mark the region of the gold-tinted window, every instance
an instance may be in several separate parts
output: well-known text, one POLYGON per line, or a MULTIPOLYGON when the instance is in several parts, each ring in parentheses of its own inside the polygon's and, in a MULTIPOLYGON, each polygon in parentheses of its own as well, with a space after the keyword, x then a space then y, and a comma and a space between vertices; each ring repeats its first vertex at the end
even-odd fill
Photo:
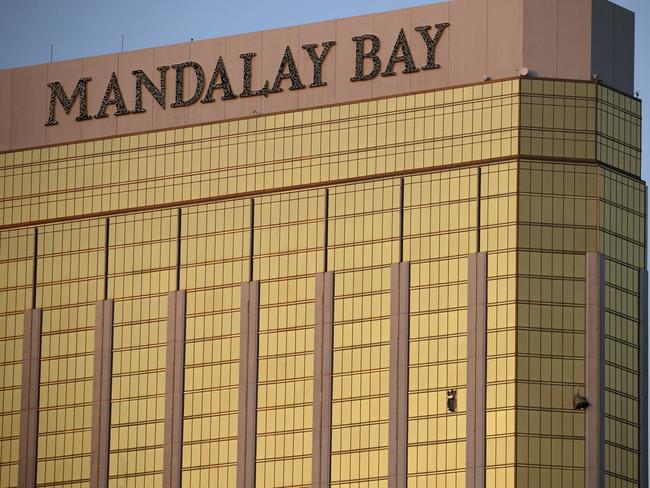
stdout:
POLYGON ((41 345, 40 387, 37 468, 37 484, 88 483, 90 471, 95 304, 102 297, 104 234, 104 222, 95 220, 82 222, 48 226, 39 229, 37 288, 37 307, 43 309, 41 345))
POLYGON ((237 426, 239 367, 239 335, 240 285, 247 275, 248 255, 249 201, 238 201, 182 209, 181 246, 181 287, 187 290, 183 441, 183 483, 189 486, 205 486, 234 487, 236 482, 237 426))
POLYGON ((411 283, 409 365, 408 477, 410 486, 443 486, 451 488, 465 487, 467 368, 467 254, 476 250, 477 184, 477 170, 461 170, 435 174, 405 178, 405 259, 411 263, 411 283), (457 408, 455 412, 447 412, 447 390, 456 390, 457 408))
POLYGON ((173 289, 176 228, 176 212, 164 211, 111 219, 109 271, 111 275, 109 297, 115 299, 114 313, 113 352, 109 470, 109 487, 127 484, 162 485, 163 453, 163 434, 167 324, 167 293, 173 289))
POLYGON ((0 477, 4 486, 16 487, 18 483, 18 459, 20 436, 20 419, 22 376, 22 362, 24 311, 31 307, 34 236, 34 229, 20 229, 2 232, 0 236, 0 477))

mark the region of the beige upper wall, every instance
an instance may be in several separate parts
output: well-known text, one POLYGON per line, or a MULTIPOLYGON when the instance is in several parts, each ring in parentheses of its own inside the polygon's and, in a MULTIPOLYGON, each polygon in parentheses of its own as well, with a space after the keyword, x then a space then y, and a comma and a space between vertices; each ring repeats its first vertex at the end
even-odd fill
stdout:
MULTIPOLYGON (((487 76, 493 79, 517 76, 522 67, 528 68, 530 76, 587 79, 595 72, 609 85, 630 93, 633 89, 634 14, 605 0, 454 0, 449 2, 356 17, 169 46, 0 71, 0 152, 181 126, 352 101, 479 82, 487 76), (91 77, 88 87, 88 108, 91 115, 96 115, 112 72, 116 73, 129 111, 135 107, 135 69, 141 69, 158 85, 157 66, 196 61, 204 68, 207 87, 218 56, 223 57, 234 92, 238 95, 242 91, 243 63, 238 54, 254 51, 258 54, 253 60, 253 90, 261 87, 263 79, 273 83, 286 46, 291 46, 302 82, 306 85, 312 82, 313 66, 302 44, 337 41, 324 62, 322 75, 328 86, 289 91, 289 79, 282 83, 283 92, 272 95, 221 101, 222 90, 215 90, 216 102, 171 109, 175 91, 175 70, 167 72, 167 106, 163 110, 144 89, 144 113, 114 117, 114 105, 108 108, 109 117, 78 122, 79 100, 67 116, 57 101, 57 125, 46 126, 50 96, 47 82, 60 81, 69 97, 80 77, 91 77), (450 23, 440 40, 435 54, 439 69, 403 74, 404 63, 397 63, 395 76, 352 82, 355 68, 355 44, 351 37, 373 33, 381 39, 379 54, 385 69, 399 32, 403 27, 417 67, 426 64, 426 47, 415 26, 450 23)), ((186 98, 195 80, 188 70, 185 85, 186 98)))

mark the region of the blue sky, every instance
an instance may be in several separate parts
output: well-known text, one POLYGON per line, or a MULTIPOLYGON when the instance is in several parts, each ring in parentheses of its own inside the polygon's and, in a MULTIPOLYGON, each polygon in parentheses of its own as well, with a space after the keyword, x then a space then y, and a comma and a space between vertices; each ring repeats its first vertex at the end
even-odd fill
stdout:
MULTIPOLYGON (((123 35, 125 51, 187 41, 191 38, 201 39, 299 24, 437 2, 433 0, 330 0, 323 2, 309 2, 302 0, 239 0, 229 2, 198 0, 146 0, 142 1, 112 0, 108 2, 92 0, 0 0, 0 69, 49 62, 51 44, 55 61, 108 53, 121 50, 123 35)), ((646 0, 614 0, 618 4, 636 12, 636 88, 642 99, 650 98, 650 2, 646 0)), ((644 149, 650 148, 650 121, 647 102, 644 108, 644 149)), ((644 156, 644 178, 649 179, 650 161, 644 156)))

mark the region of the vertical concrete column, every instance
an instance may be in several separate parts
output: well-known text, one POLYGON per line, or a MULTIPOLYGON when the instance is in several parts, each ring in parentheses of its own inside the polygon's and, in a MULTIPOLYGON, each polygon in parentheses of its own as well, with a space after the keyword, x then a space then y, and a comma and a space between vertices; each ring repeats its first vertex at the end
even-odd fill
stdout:
POLYGON ((334 272, 324 272, 316 274, 315 281, 315 323, 314 346, 314 380, 313 403, 312 474, 312 488, 325 488, 330 486, 331 467, 330 463, 331 455, 332 392, 333 325, 334 314, 334 272))
POLYGON ((466 481, 467 488, 485 488, 486 450, 485 446, 486 430, 486 344, 487 322, 487 253, 481 252, 468 255, 468 288, 467 343, 467 426, 466 481))
POLYGON ((40 375, 42 309, 30 309, 25 312, 24 319, 21 397, 20 420, 19 461, 18 484, 19 488, 33 488, 36 484, 36 472, 38 421, 40 375))
POLYGON ((103 300, 96 303, 96 308, 94 332, 95 336, 92 415, 91 436, 90 488, 106 488, 108 484, 108 470, 111 392, 112 356, 114 304, 113 300, 103 300))
POLYGON ((36 471, 38 421, 38 408, 39 400, 41 341, 42 309, 32 309, 26 311, 24 317, 21 405, 20 414, 19 465, 19 487, 35 487, 36 471))
POLYGON ((585 390, 587 399, 590 404, 586 411, 585 446, 585 486, 589 488, 600 488, 604 486, 604 379, 605 305, 604 297, 605 289, 605 260, 603 254, 591 252, 586 254, 586 372, 585 376, 586 380, 585 390))
POLYGON ((391 265, 391 305, 390 338, 389 402, 388 484, 389 488, 406 488, 407 484, 408 410, 408 378, 409 356, 409 324, 410 302, 410 262, 401 262, 391 265))
POLYGON ((639 444, 640 454, 639 464, 640 470, 640 481, 639 486, 642 488, 648 488, 648 465, 647 461, 648 449, 648 273, 647 269, 641 269, 639 275, 639 342, 640 356, 639 380, 640 410, 640 421, 639 430, 640 440, 639 444))
POLYGON ((168 488, 181 488, 183 413, 184 370, 185 360, 185 328, 186 306, 186 292, 182 290, 168 293, 168 299, 166 374, 165 397, 164 437, 163 456, 163 487, 168 488))
POLYGON ((255 484, 256 438, 258 359, 259 307, 259 295, 260 291, 259 280, 242 283, 241 290, 240 334, 239 384, 238 413, 237 476, 237 488, 254 488, 255 484))

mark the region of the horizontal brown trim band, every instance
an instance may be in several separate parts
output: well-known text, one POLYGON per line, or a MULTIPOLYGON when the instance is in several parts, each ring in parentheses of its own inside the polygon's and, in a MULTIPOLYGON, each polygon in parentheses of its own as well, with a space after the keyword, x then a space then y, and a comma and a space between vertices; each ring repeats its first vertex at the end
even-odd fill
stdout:
POLYGON ((630 178, 642 183, 645 185, 645 181, 638 176, 634 174, 613 166, 609 164, 595 160, 586 159, 566 158, 542 156, 520 154, 514 158, 521 162, 543 162, 573 164, 584 164, 598 166, 619 174, 628 178, 630 178))
POLYGON ((73 221, 89 220, 135 213, 141 213, 220 202, 273 194, 331 187, 335 186, 382 180, 420 174, 426 174, 463 169, 468 169, 487 165, 524 162, 541 162, 567 164, 579 164, 603 167, 641 182, 646 183, 636 176, 595 160, 518 155, 489 159, 463 163, 458 163, 435 167, 411 169, 384 173, 376 175, 368 175, 328 181, 252 191, 159 204, 98 212, 18 223, 1 225, 0 231, 68 222, 73 221))
MULTIPOLYGON (((129 161, 134 153, 153 150, 176 149, 175 151, 165 153, 165 155, 182 153, 186 150, 185 146, 189 146, 244 137, 260 136, 283 131, 289 131, 299 129, 316 129, 322 126, 337 124, 348 124, 368 120, 366 127, 374 127, 382 122, 371 120, 403 115, 414 112, 416 116, 413 120, 424 119, 426 110, 441 109, 464 103, 476 103, 478 100, 466 100, 468 101, 443 103, 432 106, 427 106, 399 109, 384 112, 326 120, 259 129, 243 132, 235 132, 227 134, 196 139, 149 145, 149 144, 134 148, 109 150, 112 155, 119 155, 124 157, 112 162, 129 161)), ((105 152, 55 158, 27 163, 14 163, 3 168, 9 170, 19 168, 23 169, 31 166, 59 164, 84 158, 101 157, 105 152)), ((97 140, 103 141, 126 137, 136 136, 196 127, 196 125, 167 129, 162 129, 151 132, 138 133, 106 137, 97 140)), ((505 128, 497 129, 487 129, 477 132, 472 132, 471 136, 500 132, 507 130, 516 130, 518 126, 514 126, 510 129, 505 128)), ((317 154, 306 157, 289 159, 290 161, 328 156, 332 154, 355 153, 362 149, 335 153, 317 154)), ((515 97, 517 93, 504 95, 484 97, 480 99, 482 102, 515 97)), ((315 133, 324 134, 334 131, 333 128, 323 128, 315 132, 307 132, 302 135, 307 135, 315 133)), ((446 140, 467 137, 468 134, 438 138, 442 140, 446 140)), ((266 164, 289 161, 288 159, 265 161, 266 164)), ((83 144, 90 141, 80 141, 75 143, 59 144, 62 145, 83 144)), ((201 123, 201 126, 216 123, 222 123, 221 121, 201 123)), ((251 118, 223 121, 223 124, 251 118)), ((228 147, 238 142, 225 144, 217 147, 228 147)), ((283 113, 295 113, 309 109, 302 109, 283 113)), ((382 100, 380 98, 367 101, 373 101, 382 100)), ((322 108, 331 108, 324 105, 322 108)), ((143 180, 130 180, 135 182, 143 180)))
MULTIPOLYGON (((462 140, 470 137, 500 134, 507 132, 516 133, 519 129, 518 125, 509 128, 481 131, 463 135, 425 139, 417 141, 388 143, 365 148, 341 150, 324 153, 323 152, 307 156, 300 156, 255 162, 240 166, 232 167, 228 166, 195 171, 188 171, 178 174, 169 174, 153 178, 140 178, 103 184, 96 184, 62 190, 45 191, 26 195, 19 195, 0 199, 0 203, 7 203, 29 199, 38 199, 82 191, 104 190, 113 188, 128 187, 134 185, 144 185, 152 182, 163 183, 180 178, 227 175, 237 171, 256 172, 260 169, 270 171, 279 167, 281 171, 285 170, 283 165, 307 162, 308 167, 313 167, 308 162, 313 160, 339 158, 334 164, 356 161, 365 157, 369 158, 382 156, 387 157, 394 157, 429 150, 426 146, 439 144, 449 141, 458 143, 447 147, 463 146, 462 140)), ((499 137, 501 141, 512 137, 499 137)), ((139 149, 133 151, 145 151, 148 149, 139 149)), ((29 165, 42 163, 27 163, 29 165)), ((120 161, 128 161, 128 158, 120 161)), ((47 160, 44 164, 50 164, 47 160)), ((82 166, 93 166, 92 164, 82 166)))

